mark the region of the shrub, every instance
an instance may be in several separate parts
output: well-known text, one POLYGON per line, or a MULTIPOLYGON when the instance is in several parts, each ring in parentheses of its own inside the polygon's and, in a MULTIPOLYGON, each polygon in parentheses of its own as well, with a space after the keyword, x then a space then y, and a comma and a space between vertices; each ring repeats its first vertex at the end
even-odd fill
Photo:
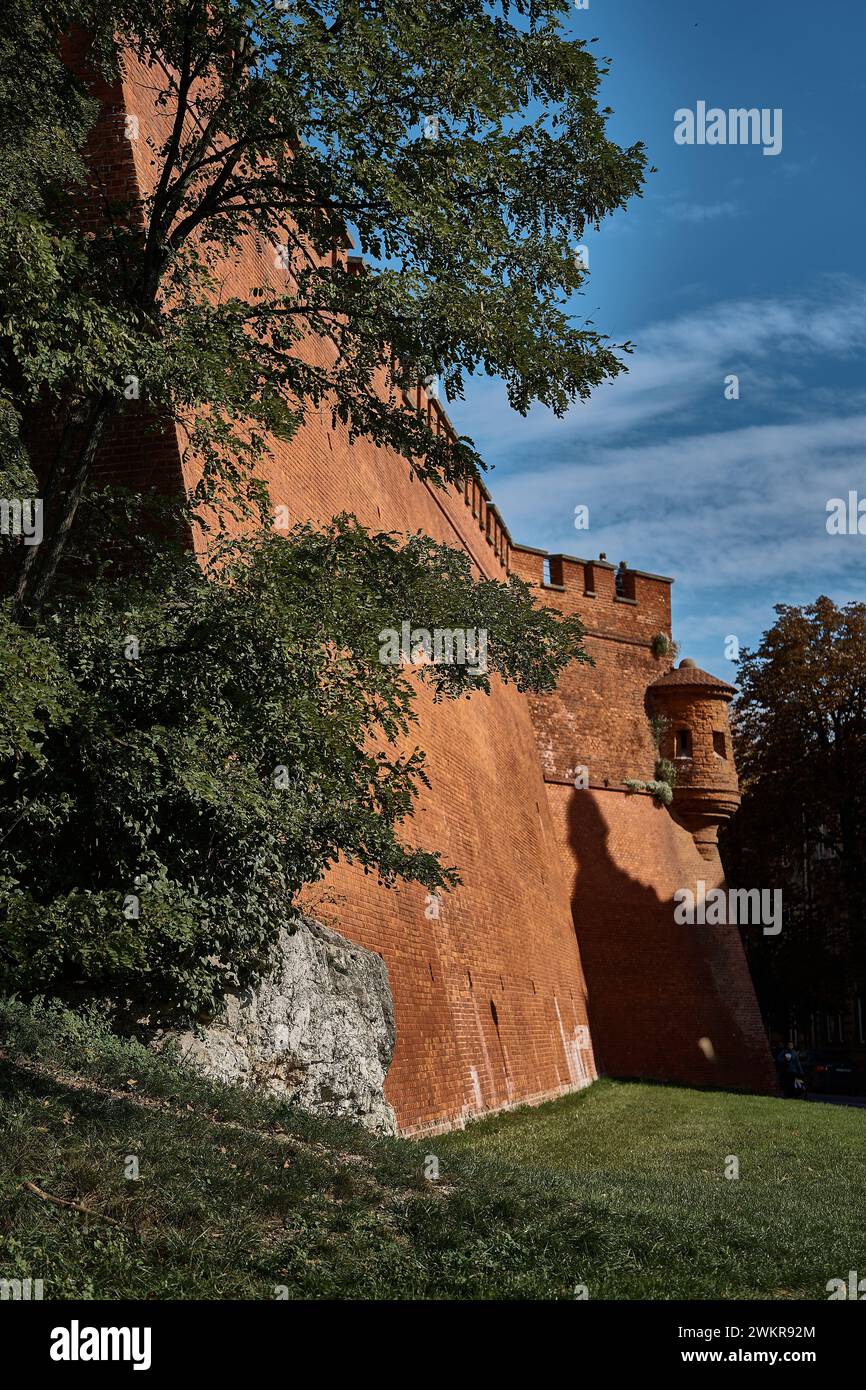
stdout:
POLYGON ((669 656, 674 660, 679 650, 678 646, 666 632, 659 632, 652 637, 650 644, 653 655, 658 659, 669 656))
POLYGON ((655 768, 655 776, 657 781, 664 782, 668 784, 672 789, 676 786, 677 774, 677 769, 675 764, 672 760, 665 758, 659 758, 656 763, 655 768))
POLYGON ((670 806, 673 798, 673 788, 667 781, 657 780, 626 779, 624 783, 630 793, 645 791, 649 793, 663 805, 670 806))

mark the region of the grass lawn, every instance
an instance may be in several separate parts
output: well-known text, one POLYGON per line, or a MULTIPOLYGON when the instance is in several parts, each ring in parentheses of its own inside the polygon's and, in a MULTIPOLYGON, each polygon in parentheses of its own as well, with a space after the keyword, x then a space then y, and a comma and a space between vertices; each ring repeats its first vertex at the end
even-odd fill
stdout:
POLYGON ((866 1274, 866 1230, 862 1216, 866 1186, 866 1110, 656 1085, 602 1081, 574 1097, 480 1122, 434 1143, 444 1158, 475 1156, 481 1164, 493 1161, 534 1174, 539 1185, 570 1183, 574 1205, 601 1236, 598 1249, 586 1260, 582 1278, 592 1298, 827 1298, 826 1282, 855 1268, 866 1274), (739 1160, 739 1178, 726 1178, 730 1156, 739 1160))
POLYGON ((0 1001, 0 1279, 43 1279, 45 1298, 269 1299, 280 1296, 318 1298, 571 1298, 582 1283, 592 1298, 826 1297, 826 1280, 866 1267, 862 1195, 866 1173, 866 1111, 605 1081, 575 1097, 475 1124, 464 1132, 417 1141, 376 1139, 354 1126, 315 1119, 274 1100, 206 1082, 76 1016, 0 1001), (740 1158, 739 1180, 723 1177, 728 1154, 740 1158), (439 1182, 424 1177, 428 1154, 439 1159, 439 1182))

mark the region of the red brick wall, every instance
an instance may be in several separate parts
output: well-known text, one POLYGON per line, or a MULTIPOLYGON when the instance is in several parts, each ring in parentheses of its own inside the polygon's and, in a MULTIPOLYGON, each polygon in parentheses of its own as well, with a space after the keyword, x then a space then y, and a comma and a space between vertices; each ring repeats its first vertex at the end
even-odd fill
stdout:
MULTIPOLYGON (((610 1071, 736 1085, 763 1084, 754 1002, 744 963, 731 944, 670 932, 664 903, 698 858, 689 835, 647 798, 570 790, 574 765, 587 764, 597 785, 652 775, 653 752, 643 707, 646 686, 663 668, 649 650, 651 637, 670 628, 669 582, 636 575, 633 603, 615 597, 613 567, 554 558, 550 601, 585 618, 598 666, 567 671, 556 697, 530 701, 496 681, 491 696, 435 706, 422 688, 419 741, 426 751, 433 788, 422 796, 407 839, 441 852, 460 871, 463 886, 443 898, 438 918, 422 889, 407 884, 388 891, 347 865, 338 866, 325 886, 336 902, 322 911, 344 934, 384 956, 394 992, 399 1040, 386 1087, 404 1131, 433 1130, 503 1106, 556 1095, 592 1080, 596 1069, 587 1031, 587 995, 571 907, 592 962, 594 1019, 610 1071), (696 1035, 710 1037, 719 1060, 712 1066, 695 1059, 696 1035)), ((287 506, 291 520, 325 521, 346 510, 373 528, 423 532, 467 551, 480 573, 503 578, 509 565, 540 582, 542 554, 515 547, 480 484, 442 494, 413 478, 403 458, 348 437, 323 415, 312 414, 289 445, 274 441, 266 476, 274 506, 287 506)), ((172 429, 155 443, 134 427, 113 436, 100 458, 101 473, 139 480, 143 469, 165 485, 195 486, 200 468, 172 429)), ((153 108, 151 75, 131 56, 121 92, 106 93, 107 121, 117 123, 117 104, 138 117, 138 137, 119 154, 118 180, 127 181, 130 154, 141 190, 151 188, 154 171, 149 141, 164 137, 166 116, 153 108)), ((266 279, 279 284, 273 248, 250 243, 224 270, 223 292, 242 295, 266 279)), ((437 407, 426 403, 442 429, 449 427, 437 407)))
POLYGON ((594 668, 575 663, 564 673, 555 696, 529 697, 545 776, 573 782, 575 768, 587 767, 590 786, 619 787, 627 778, 650 779, 654 774, 655 753, 647 719, 646 689, 671 663, 652 654, 651 639, 660 632, 670 636, 670 579, 636 573, 631 578, 635 598, 618 598, 615 588, 615 567, 607 562, 585 562, 562 556, 549 557, 551 585, 542 585, 544 553, 514 545, 511 566, 529 582, 538 585, 541 600, 564 613, 579 616, 587 631, 585 647, 596 663, 594 668))
MULTIPOLYGON (((711 861, 701 856, 686 825, 649 795, 628 793, 621 784, 628 778, 652 779, 656 754, 649 728, 647 687, 670 666, 670 657, 655 658, 650 643, 656 633, 670 634, 670 580, 636 573, 626 583, 634 599, 616 597, 613 565, 586 564, 566 557, 549 557, 550 584, 543 585, 543 554, 514 546, 513 562, 549 605, 580 616, 589 634, 585 645, 596 661, 594 669, 575 663, 565 673, 554 696, 533 697, 530 702, 589 991, 591 1029, 599 1069, 616 1076, 775 1091, 775 1078, 751 981, 737 928, 676 924, 674 893, 703 879, 707 891, 724 883, 723 869, 715 851, 711 861), (589 788, 575 789, 575 768, 588 767, 589 788)), ((719 763, 712 750, 712 729, 727 729, 726 704, 691 690, 672 695, 674 709, 682 707, 684 722, 694 731, 701 785, 736 790, 734 762, 719 763)))
MULTIPOLYGON (((433 789, 422 796, 406 838, 436 850, 460 871, 463 886, 442 898, 438 916, 420 886, 378 887, 374 878, 343 864, 332 873, 325 888, 336 901, 322 909, 334 927, 384 957, 394 993, 398 1041, 386 1088, 404 1131, 432 1129, 460 1122, 469 1115, 558 1094, 595 1078, 595 1067, 587 1030, 586 993, 569 904, 526 700, 497 680, 490 696, 434 706, 426 688, 418 687, 423 716, 417 740, 426 751, 433 789)), ((266 476, 273 505, 287 507, 291 521, 323 522, 346 510, 373 528, 408 532, 420 529, 436 539, 467 550, 480 574, 505 578, 509 538, 479 484, 443 493, 413 478, 405 460, 359 439, 350 444, 344 427, 333 428, 325 411, 310 416, 290 444, 274 441, 266 476)), ((153 186, 149 138, 164 138, 165 114, 152 111, 149 75, 133 57, 127 63, 123 101, 138 116, 139 140, 130 144, 142 190, 153 186)), ((256 283, 282 283, 272 247, 249 241, 239 257, 224 266, 223 293, 245 295, 256 283)), ((177 443, 175 458, 188 491, 197 483, 200 468, 194 455, 181 458, 177 443)), ((449 427, 437 404, 422 400, 442 429, 449 427)), ((120 457, 112 443, 103 462, 120 457)), ((314 343, 308 351, 323 354, 329 349, 314 343)))

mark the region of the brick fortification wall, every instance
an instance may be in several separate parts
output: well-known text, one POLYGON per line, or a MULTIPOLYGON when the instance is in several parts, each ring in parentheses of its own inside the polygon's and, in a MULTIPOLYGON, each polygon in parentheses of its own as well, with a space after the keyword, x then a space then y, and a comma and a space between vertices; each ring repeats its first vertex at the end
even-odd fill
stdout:
MULTIPOLYGON (((695 776, 702 786, 713 781, 710 802, 726 811, 736 779, 731 764, 713 753, 713 728, 723 732, 728 760, 731 748, 725 702, 675 686, 663 706, 648 693, 670 665, 670 659, 653 655, 652 637, 670 634, 670 579, 631 570, 617 592, 615 566, 514 546, 512 568, 538 587, 540 600, 581 618, 588 632, 586 647, 597 663, 592 670, 576 665, 566 671, 554 696, 529 697, 549 800, 566 873, 589 994, 590 1024, 599 1070, 613 1075, 775 1092, 774 1072, 737 927, 676 923, 674 892, 704 882, 707 892, 725 883, 715 842, 677 811, 685 784, 668 810, 646 792, 629 793, 622 785, 627 779, 652 780, 657 756, 648 716, 665 712, 694 736, 689 758, 678 770, 683 785, 695 776)), ((673 757, 672 732, 659 751, 673 757)), ((691 674, 677 670, 673 681, 691 674)))
MULTIPOLYGON (((418 885, 378 888, 374 878, 338 865, 327 883, 338 904, 331 925, 384 957, 394 992, 398 1041, 386 1089, 404 1132, 433 1131, 509 1105, 551 1097, 586 1084, 596 1076, 590 1022, 605 1066, 615 1074, 763 1088, 770 1085, 754 997, 734 929, 715 940, 671 929, 667 911, 672 890, 714 867, 698 856, 690 833, 647 798, 613 790, 627 776, 652 776, 653 753, 644 711, 645 687, 663 668, 648 649, 652 633, 669 628, 668 581, 636 575, 633 602, 615 598, 612 567, 553 559, 545 598, 566 611, 579 601, 598 665, 566 671, 557 697, 532 701, 496 680, 491 696, 435 706, 421 687, 419 741, 427 753, 431 790, 422 795, 408 837, 458 867, 463 884, 435 907, 418 885), (591 789, 576 793, 571 783, 575 761, 591 767, 591 789), (708 1036, 716 1062, 710 1065, 697 1043, 708 1036), (588 963, 592 995, 589 1007, 580 950, 588 963)), ((274 507, 286 507, 291 521, 325 522, 344 510, 372 528, 426 534, 469 553, 477 573, 502 579, 513 569, 540 584, 543 554, 515 546, 480 482, 438 493, 411 475, 405 460, 333 427, 324 413, 311 415, 289 445, 274 440, 266 477, 274 507)), ((121 86, 101 91, 105 111, 91 150, 95 197, 133 180, 144 193, 154 185, 150 141, 165 139, 167 114, 154 108, 152 74, 131 56, 121 86), (137 118, 137 140, 126 139, 125 113, 137 118)), ((174 428, 151 434, 129 426, 106 441, 96 475, 192 490, 201 473, 174 428)), ((273 247, 250 242, 224 269, 223 293, 245 296, 255 284, 281 282, 273 247)), ((436 429, 451 429, 443 411, 419 395, 411 405, 429 411, 436 429)))
MULTIPOLYGON (((511 1104, 555 1096, 588 1083, 597 1075, 587 1025, 586 993, 568 897, 526 701, 514 689, 495 680, 491 696, 434 705, 425 686, 417 691, 422 717, 418 740, 425 750, 431 782, 405 832, 410 841, 436 850, 461 873, 462 885, 435 905, 418 884, 381 889, 373 876, 339 864, 328 879, 325 916, 336 929, 383 956, 388 968, 397 1017, 397 1044, 386 1090, 405 1132, 446 1127, 511 1104)), ((329 413, 313 414, 289 445, 274 440, 266 477, 274 507, 286 507, 290 521, 325 522, 346 511, 373 529, 423 532, 469 554, 479 575, 506 578, 509 538, 479 483, 443 494, 413 478, 405 460, 331 426, 329 413)), ((105 109, 90 152, 95 196, 134 180, 145 194, 154 184, 151 142, 163 142, 169 117, 153 107, 153 77, 134 57, 127 58, 123 87, 100 92, 105 109), (137 140, 126 139, 126 114, 137 118, 137 140)), ((114 435, 100 455, 96 474, 139 484, 149 455, 154 463, 147 480, 191 490, 200 477, 199 464, 174 429, 155 437, 128 430, 114 435)), ((224 266, 223 294, 245 296, 258 283, 286 284, 272 246, 249 240, 241 255, 224 266)), ((411 407, 427 409, 436 428, 451 429, 437 403, 418 395, 411 407)), ((310 352, 330 350, 317 342, 310 352)))

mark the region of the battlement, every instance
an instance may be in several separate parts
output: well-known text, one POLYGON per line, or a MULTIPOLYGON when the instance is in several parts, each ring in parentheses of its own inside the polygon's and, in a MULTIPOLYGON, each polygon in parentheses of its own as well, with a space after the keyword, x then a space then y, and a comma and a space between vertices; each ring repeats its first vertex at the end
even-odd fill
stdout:
POLYGON ((611 592, 620 602, 636 602, 650 591, 643 586, 643 581, 649 581, 652 586, 669 586, 674 582, 672 578, 613 564, 603 555, 593 560, 524 545, 515 545, 515 567, 519 566, 523 577, 547 589, 576 589, 586 597, 597 597, 599 593, 611 592), (624 582, 621 587, 616 581, 617 573, 622 573, 624 582))
MULTIPOLYGON (((450 489, 452 500, 461 496, 473 529, 477 528, 491 550, 495 560, 506 575, 510 572, 512 555, 514 547, 510 533, 498 509, 493 502, 490 493, 479 476, 464 479, 462 487, 450 489)), ((437 398, 428 398, 424 387, 419 384, 412 393, 404 393, 405 403, 427 414, 429 424, 436 434, 445 433, 454 441, 458 436, 447 413, 437 398)))
POLYGON ((511 570, 539 589, 540 600, 566 613, 578 615, 594 636, 637 642, 648 646, 660 632, 670 637, 671 622, 670 587, 674 581, 668 577, 611 563, 604 555, 592 560, 522 545, 511 545, 511 570))

